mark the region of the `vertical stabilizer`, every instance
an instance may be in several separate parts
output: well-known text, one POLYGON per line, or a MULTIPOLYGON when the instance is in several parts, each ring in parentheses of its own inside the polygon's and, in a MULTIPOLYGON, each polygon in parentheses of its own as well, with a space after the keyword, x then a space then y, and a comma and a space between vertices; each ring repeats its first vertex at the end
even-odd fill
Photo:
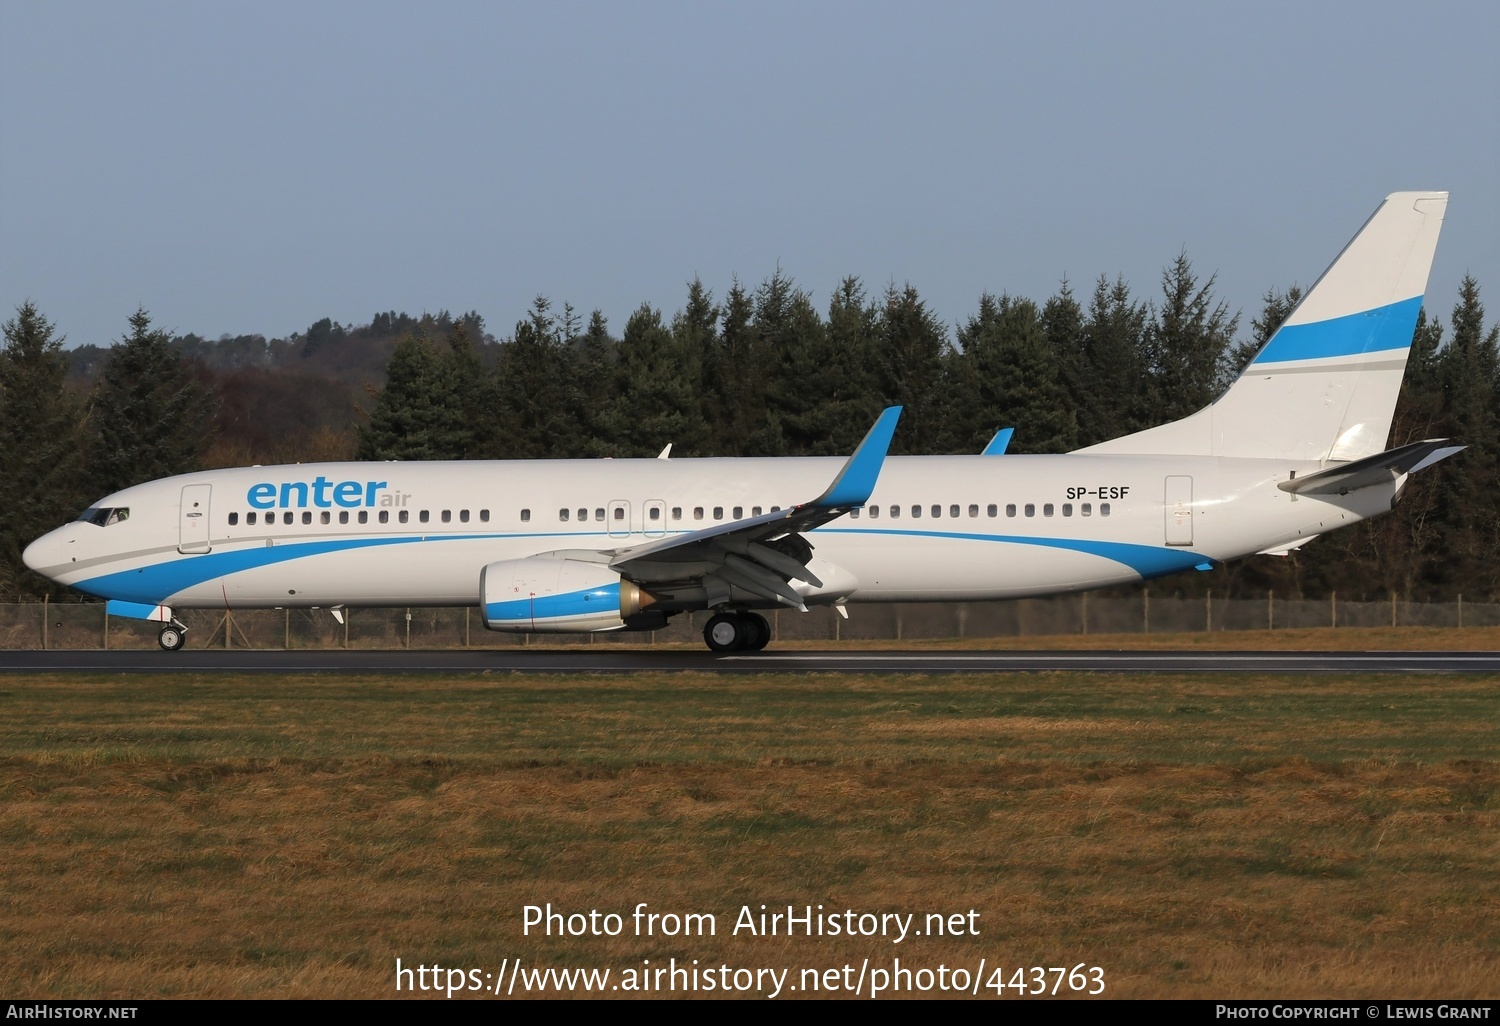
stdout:
POLYGON ((1222 396, 1210 406, 1182 420, 1088 447, 1082 452, 1195 455, 1351 461, 1384 451, 1448 196, 1447 192, 1402 192, 1389 196, 1222 396))

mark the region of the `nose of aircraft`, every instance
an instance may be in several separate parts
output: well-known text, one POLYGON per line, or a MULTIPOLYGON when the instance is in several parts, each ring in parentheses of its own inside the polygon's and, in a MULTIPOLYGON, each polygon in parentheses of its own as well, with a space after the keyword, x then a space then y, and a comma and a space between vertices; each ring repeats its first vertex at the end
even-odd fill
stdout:
POLYGON ((52 531, 36 540, 26 547, 22 554, 23 561, 28 568, 40 573, 45 573, 47 568, 54 567, 62 560, 62 543, 57 531, 52 531))

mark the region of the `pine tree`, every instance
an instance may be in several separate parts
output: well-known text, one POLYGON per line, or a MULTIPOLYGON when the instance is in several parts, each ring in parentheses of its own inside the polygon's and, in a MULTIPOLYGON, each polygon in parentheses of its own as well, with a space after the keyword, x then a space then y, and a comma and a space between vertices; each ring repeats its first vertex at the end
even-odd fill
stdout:
POLYGON ((1153 426, 1163 420, 1152 405, 1150 393, 1149 362, 1146 339, 1147 309, 1131 297, 1129 287, 1121 276, 1111 283, 1102 274, 1096 283, 1082 330, 1074 407, 1078 414, 1079 445, 1088 445, 1153 426))
POLYGON ((1197 411, 1211 402, 1225 386, 1229 371, 1230 349, 1240 316, 1229 314, 1227 304, 1212 297, 1215 275, 1200 285, 1184 252, 1162 273, 1162 304, 1148 326, 1148 347, 1151 354, 1155 397, 1162 421, 1174 420, 1197 411))
POLYGON ((473 435, 463 413, 460 384, 454 362, 438 351, 428 331, 408 335, 399 342, 387 368, 387 381, 376 402, 368 423, 360 428, 357 458, 364 460, 438 460, 462 458, 471 446, 473 435))
POLYGON ((94 392, 89 423, 91 437, 88 478, 101 495, 146 481, 196 470, 209 440, 208 430, 216 400, 197 379, 188 364, 171 349, 166 331, 152 329, 149 314, 142 308, 129 317, 130 333, 113 346, 94 392))
POLYGON ((927 308, 916 289, 910 285, 898 290, 894 284, 888 287, 881 309, 877 331, 874 363, 877 389, 883 404, 901 404, 904 408, 902 423, 893 443, 893 451, 905 453, 931 453, 936 451, 942 436, 944 362, 949 350, 946 328, 927 308))
POLYGON ((1062 453, 1074 447, 1078 430, 1063 378, 1062 365, 1048 340, 1044 317, 1032 300, 986 294, 981 297, 979 313, 958 330, 959 352, 950 360, 952 387, 948 390, 954 407, 948 418, 951 423, 962 426, 962 433, 952 437, 948 449, 972 454, 981 451, 999 425, 1013 425, 1019 428, 1012 451, 1038 453, 1062 453))
POLYGON ((0 356, 0 479, 9 488, 6 500, 0 507, 0 571, 7 579, 0 582, 7 594, 18 577, 34 590, 53 590, 50 583, 24 569, 20 556, 27 544, 67 520, 88 497, 80 495, 80 439, 83 422, 83 406, 66 388, 67 360, 62 351, 63 338, 54 336, 54 326, 27 300, 3 327, 5 344, 0 356))
POLYGON ((691 383, 683 371, 677 347, 659 312, 645 303, 630 317, 617 350, 617 386, 610 435, 614 456, 655 457, 667 444, 691 444, 695 437, 693 426, 695 407, 691 383))

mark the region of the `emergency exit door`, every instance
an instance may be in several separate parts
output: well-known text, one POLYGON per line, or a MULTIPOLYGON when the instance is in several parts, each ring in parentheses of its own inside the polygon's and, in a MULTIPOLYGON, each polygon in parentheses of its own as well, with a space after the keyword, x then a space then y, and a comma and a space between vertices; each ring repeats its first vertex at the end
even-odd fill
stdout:
POLYGON ((186 554, 207 553, 211 551, 209 515, 211 484, 186 485, 181 492, 179 552, 186 554))

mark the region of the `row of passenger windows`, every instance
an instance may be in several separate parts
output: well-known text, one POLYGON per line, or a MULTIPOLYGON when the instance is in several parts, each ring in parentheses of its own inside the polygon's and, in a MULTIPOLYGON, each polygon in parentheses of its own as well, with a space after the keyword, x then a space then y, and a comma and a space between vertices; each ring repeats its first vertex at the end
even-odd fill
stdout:
MULTIPOLYGON (((944 517, 944 505, 932 504, 929 508, 914 503, 909 509, 911 518, 922 518, 925 507, 932 518, 944 517)), ((946 506, 948 518, 961 518, 964 509, 958 503, 946 506)), ((883 514, 880 505, 869 505, 862 511, 871 519, 877 519, 883 514)), ((1094 515, 1093 504, 1085 502, 1079 505, 1076 510, 1079 515, 1086 517, 1094 515)), ((1026 517, 1036 517, 1038 507, 1031 502, 1019 508, 1026 517)), ((1075 516, 1075 505, 1071 503, 1061 503, 1061 516, 1070 517, 1075 516)), ((1053 517, 1057 511, 1053 503, 1046 503, 1041 506, 1041 512, 1044 517, 1053 517)), ((979 518, 981 508, 979 504, 968 504, 967 509, 967 518, 979 518)), ((999 517, 999 505, 991 503, 985 507, 985 515, 990 518, 999 517)), ((902 517, 902 506, 892 504, 887 508, 890 519, 902 517)), ((1018 505, 1013 503, 1004 506, 1005 517, 1013 518, 1018 515, 1018 505)), ((1106 517, 1111 516, 1111 503, 1103 502, 1098 505, 1098 515, 1106 517)), ((850 517, 857 520, 861 515, 861 509, 850 510, 850 517)))
MULTIPOLYGON (((646 511, 647 519, 653 522, 661 521, 664 511, 661 506, 649 505, 646 511)), ((558 511, 559 522, 569 522, 575 516, 575 510, 563 508, 558 511)), ((611 511, 613 520, 620 521, 625 519, 626 510, 623 505, 615 505, 611 511)), ((590 509, 579 507, 576 511, 576 521, 585 522, 590 521, 590 509)), ((691 513, 692 519, 700 521, 706 519, 706 507, 693 507, 691 513)), ((731 509, 731 519, 737 520, 745 518, 745 506, 736 506, 731 509)), ((684 507, 672 507, 670 520, 679 521, 684 520, 684 507)), ((607 519, 605 508, 594 508, 592 519, 601 523, 607 519)), ((717 506, 712 508, 712 518, 719 521, 725 518, 726 507, 717 506)), ((749 515, 753 517, 762 515, 763 506, 752 506, 749 515)), ((522 521, 530 521, 530 510, 522 510, 522 521)), ((779 512, 781 507, 772 505, 771 512, 779 512)))
MULTIPOLYGON (((303 525, 313 525, 313 511, 303 510, 299 515, 291 511, 281 513, 281 523, 288 525, 295 524, 299 518, 303 525)), ((259 522, 268 525, 277 524, 277 512, 258 514, 254 510, 245 514, 245 524, 252 527, 259 522), (264 518, 258 522, 258 516, 264 518)), ((371 511, 360 510, 353 514, 354 522, 361 524, 369 524, 371 511)), ((318 523, 326 525, 334 523, 332 511, 324 510, 318 514, 318 523)), ((376 522, 383 524, 391 522, 391 510, 383 509, 376 513, 376 522)), ((411 510, 397 510, 396 523, 406 524, 410 522, 411 510)), ((339 510, 337 516, 337 524, 347 524, 351 523, 351 511, 339 510)), ((431 522, 431 511, 421 509, 417 514, 417 522, 424 524, 431 522)), ((451 523, 454 519, 454 510, 442 510, 439 515, 441 523, 451 523)), ((461 523, 470 523, 471 511, 464 509, 457 511, 457 520, 461 523)), ((490 510, 481 508, 478 512, 478 522, 487 523, 490 519, 490 510)), ((228 524, 235 527, 239 524, 241 515, 237 512, 231 512, 228 516, 228 524)))
MULTIPOLYGON (((883 508, 890 519, 901 518, 903 507, 893 504, 886 507, 875 505, 849 511, 851 518, 858 519, 863 515, 871 519, 881 518, 883 508)), ((625 505, 616 505, 609 510, 601 507, 592 510, 592 519, 597 522, 626 520, 625 505)), ((940 504, 924 505, 914 504, 909 507, 910 518, 922 518, 926 509, 931 518, 943 518, 945 507, 940 504)), ((1037 506, 1030 502, 1019 508, 1013 503, 1004 505, 1004 515, 1009 518, 1037 516, 1037 506)), ((558 521, 568 522, 576 516, 578 523, 591 520, 589 508, 563 508, 558 511, 558 521)), ((259 513, 252 511, 245 514, 246 526, 277 524, 277 512, 259 513)), ((281 524, 314 524, 313 511, 305 510, 299 514, 289 511, 281 513, 281 524)), ((647 506, 647 519, 655 523, 663 517, 663 507, 647 506)), ((962 518, 964 508, 957 503, 946 506, 948 518, 962 518)), ((371 511, 360 510, 352 514, 357 524, 369 524, 371 511)), ((1084 502, 1075 509, 1078 514, 1086 518, 1094 514, 1093 504, 1084 502)), ((707 507, 692 507, 691 519, 702 522, 707 516, 707 507)), ((745 506, 729 507, 730 519, 737 520, 745 518, 745 506)), ((318 513, 318 523, 326 525, 334 523, 332 511, 324 510, 318 513)), ((376 512, 376 523, 391 523, 391 510, 383 509, 376 512)), ((351 511, 341 509, 337 514, 337 524, 351 524, 351 511)), ((1041 505, 1041 516, 1052 517, 1058 512, 1052 502, 1041 505)), ((716 506, 711 509, 712 520, 725 520, 726 507, 716 506)), ((983 509, 988 518, 998 518, 1000 506, 990 503, 983 509)), ((397 510, 395 523, 410 523, 411 511, 397 510)), ((445 524, 454 522, 454 510, 441 510, 439 520, 445 524)), ((1061 503, 1061 516, 1075 516, 1074 503, 1061 503)), ((671 521, 684 520, 684 507, 671 507, 671 521)), ((980 504, 968 504, 967 518, 980 518, 980 504)), ((416 522, 423 524, 431 523, 431 511, 419 510, 416 522)), ((457 522, 470 523, 470 509, 457 510, 457 522)), ((1111 516, 1111 503, 1103 502, 1098 505, 1098 515, 1111 516)), ((490 522, 490 510, 477 510, 479 523, 490 522)), ((228 514, 229 527, 240 524, 240 512, 228 514)), ((531 509, 521 509, 521 522, 530 522, 531 509)), ((762 506, 751 506, 749 516, 762 516, 762 506)), ((772 505, 770 512, 779 512, 781 507, 772 505)))

